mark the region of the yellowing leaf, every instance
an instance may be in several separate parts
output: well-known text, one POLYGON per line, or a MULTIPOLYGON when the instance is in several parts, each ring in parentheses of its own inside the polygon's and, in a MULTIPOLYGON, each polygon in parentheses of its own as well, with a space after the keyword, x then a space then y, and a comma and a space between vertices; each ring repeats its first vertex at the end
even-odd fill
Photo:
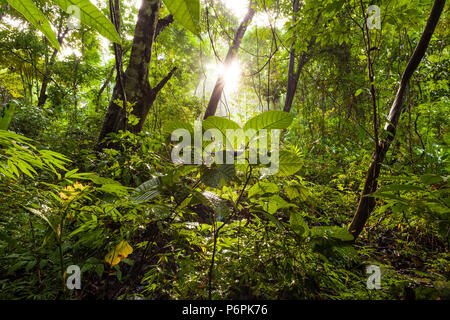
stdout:
POLYGON ((105 256, 105 260, 112 268, 116 265, 123 259, 133 252, 132 248, 127 241, 123 240, 111 251, 105 256))
POLYGON ((70 186, 70 185, 66 187, 60 192, 59 193, 60 198, 63 200, 70 200, 72 199, 81 192, 85 190, 88 186, 89 185, 83 185, 77 181, 75 182, 74 182, 73 186, 70 186))

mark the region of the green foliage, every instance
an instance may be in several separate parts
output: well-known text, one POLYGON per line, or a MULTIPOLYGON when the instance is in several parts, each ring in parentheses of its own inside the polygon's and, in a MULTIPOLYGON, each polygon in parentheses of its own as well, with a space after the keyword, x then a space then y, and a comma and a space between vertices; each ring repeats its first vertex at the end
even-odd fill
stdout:
POLYGON ((447 237, 450 226, 450 204, 448 176, 441 176, 434 174, 426 174, 419 176, 412 174, 406 177, 401 177, 409 184, 388 184, 381 187, 374 193, 371 196, 382 199, 384 203, 379 209, 382 213, 387 210, 403 215, 408 211, 408 216, 419 217, 425 219, 430 226, 434 226, 435 230, 443 237, 447 237))
POLYGON ((200 37, 200 28, 199 24, 200 20, 200 0, 163 0, 164 3, 168 8, 174 17, 174 19, 183 25, 187 29, 196 35, 200 37))
POLYGON ((279 156, 279 164, 278 171, 279 169, 278 175, 281 176, 289 176, 294 174, 300 170, 302 165, 302 161, 300 157, 293 153, 289 152, 285 150, 281 150, 279 156))
MULTIPOLYGON (((217 114, 201 122, 203 132, 216 128, 224 139, 228 130, 238 130, 238 137, 219 148, 223 155, 234 153, 231 164, 203 163, 176 166, 170 159, 174 143, 169 136, 177 129, 187 129, 194 144, 194 121, 202 118, 215 80, 221 70, 219 61, 226 55, 240 20, 223 0, 208 3, 208 18, 199 1, 163 1, 160 18, 171 12, 177 23, 168 25, 156 38, 151 51, 148 81, 152 88, 176 66, 178 70, 158 94, 154 103, 140 110, 139 100, 115 101, 130 128, 141 120, 136 115, 145 116, 142 133, 122 131, 109 135, 111 149, 94 150, 103 123, 109 121, 111 97, 117 88, 116 62, 97 34, 121 42, 108 18, 88 1, 54 1, 15 2, 0 22, 0 101, 3 107, 18 103, 15 109, 2 107, 0 116, 0 170, 0 299, 208 299, 210 291, 212 299, 406 299, 414 293, 416 299, 449 299, 449 189, 448 76, 450 53, 448 46, 448 17, 443 17, 410 84, 395 138, 381 166, 377 191, 370 195, 375 201, 375 208, 357 240, 346 230, 357 208, 374 147, 374 121, 364 38, 359 26, 364 24, 361 8, 343 0, 303 1, 294 23, 291 0, 257 2, 271 14, 270 26, 257 15, 242 40, 231 76, 242 74, 234 83, 227 79, 217 114), (246 130, 268 130, 268 144, 278 137, 271 130, 280 130, 278 175, 268 174, 268 164, 249 163, 251 143, 261 141, 262 136, 245 136, 246 130), (64 33, 69 15, 52 4, 66 11, 70 5, 80 5, 82 28, 67 32, 62 46, 66 49, 53 56, 54 32, 64 33), (304 60, 290 114, 283 111, 288 81, 289 55, 295 50, 295 68, 304 60), (63 284, 67 265, 80 265, 82 272, 82 289, 70 291, 63 284), (367 265, 377 265, 382 269, 381 291, 366 288, 367 265), (22 23, 24 17, 44 33, 50 43, 22 23), (43 84, 47 83, 46 104, 37 106, 43 84), (209 41, 198 41, 202 30, 208 31, 209 41), (47 19, 57 28, 51 32, 47 19)), ((370 29, 375 87, 380 135, 401 75, 426 22, 432 2, 378 1, 383 17, 382 30, 370 29)), ((124 71, 129 63, 137 15, 135 4, 122 1, 121 27, 124 71)), ((209 141, 204 141, 201 152, 207 151, 209 141)), ((275 155, 271 145, 266 155, 275 155)))
POLYGON ((289 127, 294 117, 292 114, 281 111, 267 111, 249 120, 244 126, 244 130, 253 129, 257 131, 263 130, 280 129, 285 129, 289 127))
MULTIPOLYGON (((53 0, 63 11, 67 12, 70 6, 76 6, 80 11, 80 16, 75 18, 79 18, 81 22, 97 30, 100 34, 104 36, 112 42, 121 43, 121 39, 111 21, 103 15, 104 14, 88 0, 53 0)), ((55 48, 59 50, 60 46, 55 34, 52 29, 49 21, 41 11, 35 5, 32 0, 16 1, 18 0, 7 0, 10 5, 23 14, 26 19, 44 34, 55 48)))
POLYGON ((121 43, 121 39, 114 26, 108 18, 95 6, 88 0, 53 0, 60 8, 68 13, 69 7, 73 6, 80 10, 80 17, 74 16, 78 19, 83 23, 97 30, 100 34, 112 42, 120 44, 121 43))
POLYGON ((143 202, 152 200, 154 198, 160 194, 160 192, 158 188, 160 184, 159 178, 155 177, 145 182, 136 188, 135 194, 133 194, 131 199, 134 201, 139 202, 143 202))
POLYGON ((2 107, 0 114, 0 130, 7 130, 9 126, 15 111, 15 106, 17 105, 13 102, 11 102, 2 107))
POLYGON ((236 176, 235 167, 233 164, 216 164, 218 165, 213 164, 210 168, 204 166, 201 173, 202 181, 206 186, 216 188, 221 188, 229 183, 234 180, 236 176))
POLYGON ((300 237, 305 237, 309 234, 309 230, 308 226, 298 211, 292 211, 290 214, 290 225, 293 231, 300 237))
POLYGON ((14 133, 3 130, 0 130, 0 179, 9 178, 15 180, 20 178, 22 174, 24 174, 31 178, 38 174, 36 170, 38 169, 53 173, 60 179, 60 175, 57 171, 57 169, 66 170, 64 166, 70 161, 64 155, 48 150, 37 150, 30 142, 32 140, 14 133))
POLYGON ((42 32, 49 40, 53 46, 59 50, 60 46, 55 34, 52 29, 49 20, 45 16, 33 2, 32 0, 8 0, 9 4, 23 15, 31 24, 42 32))

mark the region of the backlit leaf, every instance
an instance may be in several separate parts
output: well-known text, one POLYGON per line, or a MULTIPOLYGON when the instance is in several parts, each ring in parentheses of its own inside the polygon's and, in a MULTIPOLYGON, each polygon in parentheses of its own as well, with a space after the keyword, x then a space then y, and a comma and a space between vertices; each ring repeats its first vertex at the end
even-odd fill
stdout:
POLYGON ((54 47, 59 50, 60 46, 55 34, 52 29, 50 23, 43 13, 39 9, 33 2, 32 0, 6 0, 10 5, 24 16, 31 24, 42 32, 47 38, 54 47))

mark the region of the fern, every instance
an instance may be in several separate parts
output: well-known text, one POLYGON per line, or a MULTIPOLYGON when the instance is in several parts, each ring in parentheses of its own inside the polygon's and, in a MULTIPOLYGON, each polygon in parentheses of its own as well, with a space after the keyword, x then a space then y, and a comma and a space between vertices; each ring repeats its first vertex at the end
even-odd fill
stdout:
POLYGON ((138 203, 143 202, 149 201, 158 196, 160 193, 159 186, 160 188, 160 182, 159 178, 153 177, 153 178, 143 183, 139 186, 136 188, 135 192, 131 195, 131 200, 138 203))

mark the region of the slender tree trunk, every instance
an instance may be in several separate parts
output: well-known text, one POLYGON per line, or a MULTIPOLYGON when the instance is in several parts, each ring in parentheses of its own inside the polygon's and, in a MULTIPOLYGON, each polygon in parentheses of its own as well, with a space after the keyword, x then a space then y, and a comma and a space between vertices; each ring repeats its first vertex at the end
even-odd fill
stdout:
POLYGON ((409 81, 414 72, 423 58, 441 14, 445 5, 446 0, 435 0, 434 4, 427 22, 426 26, 418 43, 410 59, 402 76, 400 85, 389 113, 388 119, 383 130, 387 131, 387 137, 379 142, 378 146, 373 153, 372 158, 367 174, 366 179, 357 210, 350 226, 349 230, 356 239, 362 230, 376 204, 375 199, 369 195, 377 190, 377 180, 380 172, 381 164, 385 158, 387 152, 395 136, 396 130, 402 110, 404 101, 408 90, 409 81))
MULTIPOLYGON (((285 103, 283 111, 290 112, 297 88, 300 75, 302 71, 304 66, 308 61, 310 57, 309 53, 311 49, 315 44, 317 37, 313 37, 308 43, 307 51, 302 52, 298 62, 297 68, 295 71, 296 56, 294 47, 295 45, 295 32, 294 34, 294 39, 291 45, 289 59, 288 80, 285 103)), ((294 0, 293 5, 293 21, 294 27, 297 20, 296 15, 299 9, 299 0, 294 0)), ((318 18, 321 16, 319 14, 318 18)))
MULTIPOLYGON (((224 69, 226 69, 232 62, 236 56, 243 38, 247 29, 253 18, 255 11, 252 7, 252 1, 250 1, 249 9, 246 15, 240 25, 236 33, 231 47, 230 47, 224 62, 224 69)), ((204 116, 204 120, 211 116, 215 115, 220 100, 222 95, 225 84, 223 74, 220 74, 217 80, 214 88, 207 108, 204 116)))
MULTIPOLYGON (((288 74, 288 81, 284 111, 286 112, 290 112, 297 85, 298 79, 295 72, 295 51, 294 47, 295 43, 295 33, 294 31, 293 40, 290 49, 289 61, 288 74)), ((296 14, 298 13, 299 7, 299 0, 293 0, 293 21, 294 29, 297 19, 296 14)))
POLYGON ((158 0, 143 0, 139 12, 128 66, 123 76, 123 80, 117 79, 109 106, 105 117, 102 129, 99 136, 97 148, 99 150, 104 147, 109 146, 102 141, 110 133, 114 133, 126 129, 133 133, 137 133, 141 131, 144 123, 149 111, 159 92, 175 72, 175 68, 156 86, 152 88, 149 82, 149 70, 153 44, 157 34, 163 30, 165 26, 169 25, 173 19, 167 17, 160 20, 164 22, 158 23, 158 19, 161 2, 158 0), (132 114, 139 118, 139 123, 133 126, 127 127, 126 114, 125 110, 115 103, 117 100, 124 101, 124 97, 133 107, 132 114), (123 91, 121 87, 121 82, 123 83, 123 91))
POLYGON ((98 112, 99 110, 101 98, 103 94, 103 93, 109 85, 113 77, 114 73, 117 67, 113 66, 110 71, 106 80, 100 89, 98 94, 97 96, 97 100, 96 107, 95 111, 98 112))
POLYGON ((52 55, 48 64, 46 68, 42 82, 41 88, 38 100, 38 107, 42 107, 46 102, 48 96, 46 94, 51 75, 51 69, 56 59, 56 56, 58 51, 54 48, 52 55))
MULTIPOLYGON (((58 51, 57 49, 54 49, 52 53, 51 57, 48 63, 46 66, 42 83, 38 100, 38 107, 42 107, 46 103, 47 97, 48 97, 46 93, 47 91, 48 85, 51 79, 52 69, 55 62, 58 51)), ((61 45, 69 30, 70 29, 66 29, 62 34, 58 35, 58 41, 61 45)))

